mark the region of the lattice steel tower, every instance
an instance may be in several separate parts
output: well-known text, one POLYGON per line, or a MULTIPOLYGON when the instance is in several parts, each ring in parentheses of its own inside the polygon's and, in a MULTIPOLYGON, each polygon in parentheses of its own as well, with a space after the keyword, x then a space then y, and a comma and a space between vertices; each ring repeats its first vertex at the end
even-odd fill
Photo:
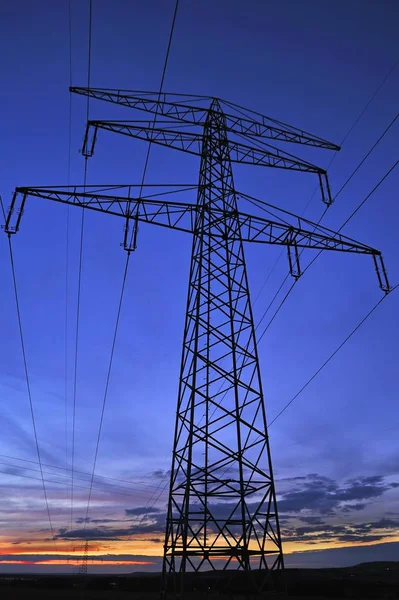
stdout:
POLYGON ((282 568, 283 559, 261 381, 244 254, 225 118, 218 101, 213 100, 204 127, 197 205, 199 209, 193 237, 190 276, 179 390, 177 417, 173 450, 172 474, 167 519, 164 570, 173 572, 203 566, 224 568, 233 560, 244 569, 267 567, 267 557, 271 558, 271 568, 282 568))
MULTIPOLYGON (((255 333, 244 254, 243 241, 287 246, 290 271, 295 278, 301 276, 298 247, 370 254, 373 258, 381 288, 387 293, 389 285, 379 251, 265 203, 254 203, 267 210, 268 218, 239 212, 231 162, 238 162, 315 173, 319 178, 323 202, 330 205, 331 197, 326 171, 266 143, 263 138, 336 150, 337 146, 303 131, 218 99, 92 88, 72 88, 73 92, 153 113, 167 119, 163 121, 89 121, 82 153, 91 157, 99 128, 189 152, 201 156, 199 183, 193 186, 82 186, 58 188, 17 188, 6 223, 7 234, 16 233, 27 196, 36 196, 121 216, 126 220, 124 246, 128 252, 135 250, 139 221, 190 232, 193 238, 181 367, 163 562, 163 595, 184 595, 184 572, 205 569, 237 569, 248 574, 247 589, 263 592, 268 587, 268 575, 283 568, 282 546, 255 333), (197 203, 169 201, 164 194, 184 193, 194 189, 197 196, 197 203), (250 141, 249 145, 241 143, 242 138, 250 141)), ((252 198, 240 193, 239 203, 252 198)))
POLYGON ((86 577, 88 573, 88 559, 89 543, 87 539, 83 547, 78 547, 80 546, 73 547, 73 551, 79 550, 83 552, 79 558, 80 562, 77 569, 77 574, 80 576, 86 577))

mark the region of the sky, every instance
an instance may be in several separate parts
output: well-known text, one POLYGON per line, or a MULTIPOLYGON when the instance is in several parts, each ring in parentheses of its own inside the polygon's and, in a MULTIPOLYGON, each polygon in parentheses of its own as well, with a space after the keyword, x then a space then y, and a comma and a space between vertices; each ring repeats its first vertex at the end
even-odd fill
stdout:
MULTIPOLYGON (((91 539, 92 573, 159 570, 163 534, 191 245, 188 234, 142 225, 130 267, 118 331, 88 520, 85 515, 108 364, 125 259, 122 220, 94 213, 85 216, 76 390, 75 464, 73 513, 71 522, 71 459, 80 210, 29 197, 18 234, 12 240, 29 377, 54 537, 50 530, 37 458, 18 329, 7 237, 0 237, 0 331, 0 413, 3 433, 0 438, 0 572, 70 572, 76 567, 85 537, 91 539)), ((341 152, 285 146, 286 150, 328 169, 333 197, 396 115, 399 95, 398 35, 399 4, 388 0, 331 1, 180 0, 163 91, 217 96, 301 128, 338 144, 345 138, 341 152), (390 71, 389 75, 353 129, 353 125, 390 71)), ((343 566, 369 560, 399 560, 398 356, 398 326, 399 292, 393 292, 270 428, 270 439, 287 566, 343 566)), ((68 2, 14 0, 0 6, 0 40, 2 91, 0 98, 0 192, 7 209, 15 186, 83 184, 84 161, 80 153, 86 120, 85 98, 69 95, 68 85, 88 85, 88 1, 71 0, 71 44, 69 39, 68 2)), ((325 252, 301 279, 258 344, 268 419, 270 423, 382 296, 370 257, 325 252)), ((91 86, 158 91, 174 6, 173 0, 149 0, 136 2, 93 0, 91 86)), ((396 168, 351 220, 342 233, 382 251, 391 283, 399 283, 397 190, 399 174, 396 168)), ((235 165, 236 189, 280 207, 317 221, 324 210, 313 175, 235 165)), ((100 132, 95 154, 89 162, 87 183, 140 183, 147 148, 144 142, 100 132)), ((322 224, 336 230, 397 160, 397 121, 335 200, 322 224)), ((277 247, 246 247, 250 286, 259 337, 291 284, 286 282, 266 316, 261 319, 288 271, 277 247)), ((146 179, 147 183, 197 183, 199 159, 166 148, 152 147, 146 179)), ((90 119, 147 118, 125 108, 91 101, 90 119)), ((310 249, 303 257, 304 268, 314 256, 310 249)))

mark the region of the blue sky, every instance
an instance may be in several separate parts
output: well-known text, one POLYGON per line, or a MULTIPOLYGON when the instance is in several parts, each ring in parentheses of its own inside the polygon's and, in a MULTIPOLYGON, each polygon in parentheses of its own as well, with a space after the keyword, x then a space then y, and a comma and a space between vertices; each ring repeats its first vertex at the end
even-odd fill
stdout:
MULTIPOLYGON (((340 143, 399 56, 397 36, 398 5, 389 1, 337 2, 181 1, 163 91, 219 96, 340 143)), ((399 462, 398 449, 398 293, 393 293, 316 379, 269 430, 287 552, 342 547, 342 563, 350 546, 375 542, 397 560, 397 543, 399 462)), ((97 536, 99 556, 114 552, 132 556, 158 555, 166 494, 159 497, 151 515, 144 516, 170 461, 190 251, 190 236, 142 225, 130 268, 118 335, 97 466, 98 474, 122 480, 96 483, 90 513, 92 534, 97 536)), ((43 462, 47 465, 49 498, 60 551, 71 552, 72 538, 79 540, 88 489, 76 488, 75 516, 76 535, 68 535, 70 504, 66 460, 70 463, 74 347, 80 211, 69 210, 68 296, 66 304, 66 207, 30 197, 13 243, 29 372, 43 462), (68 310, 67 367, 65 372, 65 306, 68 310)), ((1 97, 0 191, 7 208, 15 186, 82 184, 84 158, 79 154, 85 126, 86 100, 73 96, 70 130, 68 3, 16 1, 0 8, 3 93, 1 97), (71 166, 68 178, 69 132, 71 136, 71 166)), ((370 257, 324 253, 302 278, 258 346, 269 422, 284 406, 381 296, 370 257)), ((24 555, 30 544, 37 556, 51 548, 41 485, 35 463, 36 457, 18 332, 6 235, 0 238, 1 311, 0 388, 2 429, 0 465, 2 486, 0 551, 6 556, 10 547, 24 555)), ((121 247, 123 222, 102 215, 88 214, 85 227, 77 388, 76 469, 88 474, 91 470, 125 256, 121 247)), ((94 0, 93 9, 91 86, 158 90, 174 4, 170 1, 137 2, 94 0)), ((399 282, 397 228, 399 224, 396 169, 345 228, 343 233, 383 251, 391 283, 399 282)), ((399 89, 398 64, 334 159, 329 172, 333 196, 396 114, 399 89)), ((301 215, 317 184, 313 176, 238 165, 234 169, 237 189, 301 215)), ((140 183, 146 151, 146 143, 100 132, 96 152, 88 166, 88 183, 140 183)), ((397 122, 336 200, 322 224, 336 230, 397 159, 397 122)), ((277 247, 246 248, 256 323, 260 319, 288 270, 282 259, 257 297, 280 252, 277 247)), ((149 183, 197 182, 199 159, 154 146, 146 178, 149 183)), ((87 2, 72 0, 72 84, 87 85, 87 2)), ((129 110, 92 101, 89 118, 146 118, 129 110)), ((332 152, 285 146, 288 150, 325 168, 332 159, 332 152)), ((305 214, 316 222, 324 208, 316 193, 305 214)), ((365 551, 351 549, 353 562, 365 551)), ((78 483, 87 488, 87 474, 78 483)), ((307 251, 304 267, 314 255, 307 251)))

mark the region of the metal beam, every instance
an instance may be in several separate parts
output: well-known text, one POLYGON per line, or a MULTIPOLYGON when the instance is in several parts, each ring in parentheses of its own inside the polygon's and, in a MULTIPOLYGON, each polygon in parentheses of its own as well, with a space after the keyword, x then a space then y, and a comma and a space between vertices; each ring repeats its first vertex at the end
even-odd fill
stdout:
MULTIPOLYGON (((99 88, 71 87, 70 92, 136 109, 162 116, 185 123, 204 124, 208 111, 209 97, 192 97, 187 95, 144 92, 136 91, 99 88), (195 106, 192 102, 204 102, 208 103, 204 106, 195 106)), ((336 151, 340 150, 339 146, 305 131, 263 115, 253 112, 251 116, 242 115, 245 109, 237 105, 220 100, 220 102, 234 109, 239 114, 230 114, 224 110, 227 131, 251 137, 270 138, 278 141, 295 143, 320 148, 330 149, 336 151)))

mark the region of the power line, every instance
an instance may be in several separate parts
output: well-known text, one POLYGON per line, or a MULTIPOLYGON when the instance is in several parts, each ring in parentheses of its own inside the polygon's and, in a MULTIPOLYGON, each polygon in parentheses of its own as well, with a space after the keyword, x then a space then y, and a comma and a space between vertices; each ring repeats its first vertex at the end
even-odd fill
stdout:
MULTIPOLYGON (((158 103, 162 92, 165 77, 173 35, 177 14, 179 4, 179 0, 176 0, 170 33, 168 43, 160 85, 158 96, 158 103)), ((142 180, 141 185, 141 190, 144 184, 151 148, 151 140, 148 145, 146 157, 144 167, 142 180)), ((151 506, 151 509, 160 497, 160 496, 166 488, 168 484, 166 484, 161 491, 151 506)), ((154 115, 153 124, 153 128, 155 127, 158 111, 158 104, 154 115)), ((158 486, 158 490, 167 478, 166 474, 162 479, 158 486)), ((137 525, 138 527, 148 512, 142 515, 140 523, 137 525)), ((127 257, 127 263, 129 259, 130 251, 127 257)), ((128 539, 132 539, 131 538, 133 534, 132 532, 128 539)), ((146 507, 147 508, 152 499, 152 497, 146 507)))
MULTIPOLYGON (((67 204, 66 213, 66 224, 65 239, 66 243, 65 252, 66 256, 65 265, 65 298, 64 353, 65 387, 64 385, 65 405, 65 464, 68 469, 68 375, 68 342, 69 320, 68 302, 69 294, 69 238, 70 216, 70 206, 67 204)), ((67 178, 68 186, 70 185, 71 173, 72 135, 72 94, 69 95, 68 118, 68 148, 67 171, 67 178)), ((71 0, 68 1, 68 27, 69 49, 68 58, 69 56, 69 86, 72 86, 72 11, 71 0)), ((66 485, 66 504, 69 505, 69 482, 66 485)))
MULTIPOLYGON (((102 479, 124 483, 126 483, 132 486, 143 486, 151 492, 150 487, 157 490, 158 486, 137 481, 130 480, 111 477, 99 474, 95 476, 102 479)), ((24 462, 37 465, 38 463, 37 461, 25 459, 9 455, 4 454, 0 454, 0 457, 24 462)), ((71 469, 68 467, 66 468, 58 465, 54 465, 42 462, 43 467, 46 467, 59 470, 70 472, 71 469)), ((75 469, 75 474, 86 475, 90 477, 91 473, 86 471, 82 471, 75 469)), ((12 465, 18 468, 25 468, 25 467, 18 465, 12 465)), ((104 483, 107 485, 111 485, 102 481, 98 481, 94 483, 104 483)))
POLYGON ((364 199, 354 210, 350 215, 344 222, 339 229, 338 232, 340 232, 353 217, 364 204, 390 174, 396 167, 399 163, 398 159, 392 166, 385 174, 371 191, 364 199))
MULTIPOLYGON (((288 291, 283 298, 274 314, 261 334, 258 338, 258 344, 264 336, 274 320, 284 304, 293 290, 298 280, 296 278, 292 284, 288 291)), ((266 311, 268 311, 271 305, 279 292, 283 286, 288 277, 288 275, 283 281, 279 289, 273 298, 266 311)), ((264 312, 264 317, 266 314, 264 312)), ((259 326, 257 325, 255 329, 259 326)))
MULTIPOLYGON (((79 264, 78 275, 77 303, 76 322, 75 352, 74 369, 73 402, 72 446, 71 493, 71 529, 73 525, 73 510, 74 468, 75 446, 76 412, 77 378, 78 358, 79 335, 80 313, 81 287, 83 254, 84 228, 85 211, 82 208, 81 218, 80 235, 79 264)), ((88 38, 88 57, 87 80, 88 87, 90 87, 91 65, 92 28, 92 0, 89 0, 88 38)), ((85 157, 84 170, 84 190, 87 183, 88 159, 89 158, 85 157)), ((86 120, 89 121, 90 99, 88 95, 86 103, 86 120)))
MULTIPOLYGON (((174 30, 178 9, 179 4, 179 0, 176 0, 175 5, 170 33, 166 52, 164 62, 159 91, 158 98, 158 103, 162 93, 169 57, 174 30)), ((144 167, 141 186, 140 195, 141 197, 142 189, 144 183, 148 166, 149 158, 151 150, 152 144, 150 140, 147 148, 147 152, 144 167)), ((154 116, 153 123, 153 128, 156 122, 158 110, 158 104, 157 109, 154 116)))
MULTIPOLYGON (((126 494, 122 494, 138 499, 143 500, 148 499, 149 494, 151 494, 150 489, 146 495, 146 490, 139 490, 138 493, 132 489, 122 485, 118 485, 113 483, 109 483, 98 481, 94 484, 106 486, 120 490, 127 490, 135 493, 126 494)), ((0 465, 3 465, 7 467, 17 468, 18 469, 40 473, 40 469, 35 469, 31 467, 20 466, 0 461, 0 465)), ((43 475, 51 475, 55 477, 62 477, 63 479, 68 478, 68 475, 64 473, 52 473, 48 471, 43 471, 43 475)), ((95 491, 114 493, 118 493, 113 490, 103 489, 96 487, 95 491)), ((82 481, 86 483, 91 483, 87 480, 82 477, 76 477, 75 475, 75 480, 82 481)), ((88 485, 85 489, 91 489, 88 485)), ((63 483, 62 481, 57 483, 63 483)))
MULTIPOLYGON (((35 418, 29 375, 27 365, 25 346, 22 323, 20 308, 14 261, 11 239, 11 235, 9 233, 8 240, 9 252, 12 272, 12 276, 18 323, 19 332, 23 359, 24 371, 28 395, 32 423, 36 449, 41 476, 43 491, 51 534, 54 545, 56 544, 51 516, 42 465, 35 418)), ((3 213, 4 212, 4 208, 2 204, 3 213)))
MULTIPOLYGON (((90 489, 86 510, 85 525, 88 519, 91 497, 91 488, 95 473, 102 428, 106 403, 108 394, 109 384, 117 335, 126 282, 129 268, 131 251, 131 242, 126 252, 127 253, 121 289, 113 338, 104 394, 96 446, 90 489)), ((170 52, 179 4, 179 0, 176 0, 168 42, 167 48, 165 56, 158 97, 158 101, 161 96, 163 88, 170 52)), ((141 196, 144 184, 150 156, 151 146, 151 141, 148 145, 143 172, 140 191, 139 195, 141 196)), ((153 127, 155 126, 158 111, 154 114, 153 127)))
MULTIPOLYGON (((352 125, 349 129, 340 143, 341 148, 350 135, 376 97, 379 92, 399 63, 398 59, 392 66, 387 73, 381 82, 375 90, 362 110, 352 125)), ((303 214, 305 213, 318 188, 316 187, 307 204, 304 209, 303 214)), ((339 152, 335 151, 327 167, 327 171, 335 159, 338 153, 339 152)))
POLYGON ((111 352, 108 369, 104 394, 103 399, 100 421, 97 438, 92 472, 91 474, 90 489, 86 509, 85 523, 87 521, 91 499, 92 489, 97 461, 100 441, 104 417, 106 403, 112 366, 117 334, 118 330, 122 305, 128 270, 128 261, 126 261, 119 303, 118 308, 116 321, 112 343, 111 352))
POLYGON ((277 258, 264 282, 259 290, 257 295, 256 296, 254 302, 253 300, 253 305, 255 305, 261 295, 261 294, 266 286, 272 274, 277 266, 278 262, 280 261, 285 250, 285 248, 282 248, 277 258))
POLYGON ((380 142, 385 136, 392 127, 396 121, 399 117, 399 111, 390 123, 379 137, 354 170, 341 187, 335 196, 334 201, 340 194, 356 173, 361 167, 380 142))
MULTIPOLYGON (((151 509, 154 507, 161 497, 163 493, 164 493, 168 486, 168 482, 164 483, 168 476, 164 476, 164 477, 159 484, 158 489, 161 488, 158 494, 153 501, 154 494, 155 495, 157 490, 156 490, 151 497, 144 508, 147 508, 147 512, 143 513, 140 519, 137 516, 137 522, 131 527, 136 529, 140 526, 148 514, 150 514, 151 509), (164 484, 162 488, 160 487, 164 484)), ((135 531, 133 530, 130 534, 126 541, 130 541, 135 531)))
MULTIPOLYGON (((364 157, 347 179, 334 198, 334 201, 339 194, 369 156, 390 129, 399 116, 399 113, 398 113, 364 157)), ((399 163, 399 159, 393 165, 385 174, 371 191, 357 207, 353 211, 336 233, 339 233, 343 228, 353 217, 358 211, 373 194, 399 163)), ((295 288, 296 281, 294 281, 285 297, 283 298, 272 318, 262 333, 258 341, 262 338, 282 307, 291 292, 295 288)), ((289 274, 287 274, 274 297, 264 312, 260 320, 256 326, 256 330, 262 320, 263 320, 270 309, 279 292, 289 277, 289 274)), ((324 250, 320 250, 315 256, 302 273, 302 277, 304 274, 320 255, 324 250)), ((319 219, 316 225, 319 225, 326 213, 329 207, 327 207, 319 219)), ((299 254, 299 257, 303 254, 303 248, 299 254)))
MULTIPOLYGON (((337 231, 338 234, 343 228, 353 217, 358 211, 375 192, 399 163, 398 159, 383 176, 364 199, 359 204, 352 212, 346 220, 337 231)), ((291 293, 299 279, 296 279, 293 283, 280 303, 272 317, 258 339, 258 343, 262 339, 291 293)), ((320 249, 303 271, 301 276, 301 278, 323 252, 324 251, 320 249)), ((265 312, 262 318, 263 318, 273 302, 278 293, 290 275, 287 274, 277 293, 275 295, 265 312)))
MULTIPOLYGON (((141 497, 136 494, 132 494, 125 492, 119 492, 111 490, 105 490, 100 488, 96 488, 96 491, 113 495, 131 497, 136 499, 141 497)), ((7 471, 1 471, 0 469, 0 473, 11 476, 23 477, 36 480, 42 482, 42 478, 30 476, 18 473, 11 473, 7 471)), ((65 486, 64 481, 51 480, 45 477, 44 482, 53 484, 58 485, 65 486)), ((90 489, 89 486, 83 486, 75 483, 75 488, 83 489, 87 490, 90 489)), ((25 469, 39 472, 39 470, 25 468, 25 469)), ((50 473, 49 473, 49 475, 55 475, 50 473)), ((0 464, 5 464, 3 463, 0 462, 0 464)))
MULTIPOLYGON (((389 70, 367 102, 362 110, 349 129, 340 143, 341 148, 343 145, 362 118, 388 79, 399 63, 398 59, 392 66, 389 70)), ((316 187, 305 208, 302 214, 305 213, 318 188, 316 187)), ((327 171, 331 165, 339 152, 335 151, 327 167, 327 171)), ((334 197, 336 198, 338 194, 334 197)))
MULTIPOLYGON (((388 170, 381 178, 378 183, 374 186, 367 196, 362 200, 336 232, 336 233, 340 233, 344 227, 353 217, 366 202, 375 192, 390 174, 396 167, 399 163, 398 159, 388 170)), ((322 251, 318 251, 318 252, 312 260, 303 271, 302 276, 306 272, 322 253, 322 251)))
MULTIPOLYGON (((397 60, 389 70, 366 104, 345 135, 340 145, 342 146, 366 112, 389 77, 399 64, 399 60, 397 60)), ((335 200, 350 180, 375 148, 391 127, 399 115, 397 115, 364 158, 344 183, 339 191, 334 198, 335 200)), ((279 256, 273 266, 255 299, 254 304, 257 302, 261 293, 274 271, 284 252, 283 248, 279 256)), ((314 190, 302 212, 302 216, 303 216, 318 189, 318 185, 314 190)), ((327 169, 329 168, 339 152, 335 151, 333 156, 328 165, 327 169)), ((319 224, 324 217, 329 207, 327 206, 320 218, 317 224, 319 224)), ((265 317, 270 307, 268 307, 262 317, 261 320, 265 317)), ((281 289, 282 286, 288 278, 287 275, 279 289, 281 289)))
MULTIPOLYGON (((296 399, 328 364, 342 348, 353 336, 367 320, 384 300, 387 298, 388 294, 386 294, 377 302, 346 337, 330 355, 317 370, 307 381, 302 387, 273 419, 268 426, 268 429, 275 422, 296 399)), ((391 289, 390 294, 399 288, 399 282, 391 289)))
POLYGON ((360 114, 346 134, 342 141, 340 145, 344 143, 363 116, 381 89, 388 79, 389 77, 399 64, 399 60, 397 60, 392 66, 389 70, 386 75, 378 86, 360 114))

